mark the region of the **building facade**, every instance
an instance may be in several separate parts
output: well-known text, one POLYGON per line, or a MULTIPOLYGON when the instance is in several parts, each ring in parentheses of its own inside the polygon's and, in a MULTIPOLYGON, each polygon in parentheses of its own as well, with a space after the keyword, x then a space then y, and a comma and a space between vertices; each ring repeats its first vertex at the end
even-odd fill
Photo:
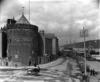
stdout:
POLYGON ((2 57, 2 32, 0 30, 0 60, 2 57))
POLYGON ((13 65, 17 66, 17 65, 21 66, 25 65, 23 66, 30 66, 34 64, 35 63, 42 63, 40 62, 44 63, 49 61, 48 60, 44 62, 41 62, 46 58, 43 58, 47 55, 45 54, 49 55, 53 55, 52 54, 56 55, 58 51, 58 41, 57 37, 53 36, 55 35, 50 34, 46 34, 39 32, 38 31, 38 26, 30 24, 30 23, 26 18, 23 13, 22 15, 18 21, 17 21, 13 19, 9 19, 7 20, 7 24, 5 28, 2 29, 2 33, 4 33, 3 40, 6 41, 7 41, 5 45, 3 43, 4 48, 1 49, 5 49, 5 51, 3 55, 3 57, 4 55, 7 61, 6 64, 9 65, 13 65))
POLYGON ((48 55, 57 55, 59 50, 58 41, 58 39, 54 34, 50 33, 45 33, 42 29, 40 32, 41 38, 42 36, 44 49, 43 52, 44 50, 44 54, 45 56, 48 55))

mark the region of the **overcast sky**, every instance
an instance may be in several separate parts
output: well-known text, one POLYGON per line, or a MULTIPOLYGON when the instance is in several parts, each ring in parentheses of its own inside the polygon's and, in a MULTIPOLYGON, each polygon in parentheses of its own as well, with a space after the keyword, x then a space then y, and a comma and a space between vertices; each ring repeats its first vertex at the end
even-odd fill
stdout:
MULTIPOLYGON (((100 30, 99 21, 100 21, 99 16, 100 16, 99 11, 99 0, 30 0, 30 23, 39 27, 39 30, 44 30, 46 34, 47 33, 55 33, 55 35, 59 38, 59 42, 61 46, 62 45, 66 43, 69 43, 69 41, 74 42, 74 41, 78 42, 79 41, 83 41, 83 37, 82 39, 79 34, 81 29, 83 28, 83 25, 87 30, 88 28, 89 36, 86 40, 98 39, 100 38, 99 34, 100 30)), ((3 2, 0 2, 0 27, 4 26, 6 22, 6 19, 15 17, 15 18, 17 21, 20 17, 22 13, 22 7, 25 7, 24 12, 27 19, 29 20, 29 0, 0 0, 3 2)))

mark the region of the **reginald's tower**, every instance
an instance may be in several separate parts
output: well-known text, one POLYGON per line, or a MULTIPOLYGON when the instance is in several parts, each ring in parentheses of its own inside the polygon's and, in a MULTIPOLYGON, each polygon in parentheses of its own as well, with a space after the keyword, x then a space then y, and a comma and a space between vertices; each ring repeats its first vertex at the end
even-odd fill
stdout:
POLYGON ((22 15, 18 21, 17 20, 15 24, 11 24, 9 19, 9 23, 7 25, 7 55, 10 60, 13 61, 13 64, 22 65, 33 65, 33 62, 37 62, 36 59, 37 61, 37 56, 41 55, 38 53, 42 51, 39 51, 40 46, 39 43, 39 38, 38 27, 34 25, 31 25, 24 15, 23 13, 22 15))

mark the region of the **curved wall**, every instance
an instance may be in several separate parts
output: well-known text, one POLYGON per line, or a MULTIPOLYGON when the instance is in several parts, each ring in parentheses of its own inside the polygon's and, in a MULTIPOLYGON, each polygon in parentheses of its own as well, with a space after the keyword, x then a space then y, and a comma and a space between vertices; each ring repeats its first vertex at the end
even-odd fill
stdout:
POLYGON ((39 42, 40 37, 39 39, 38 27, 33 25, 32 25, 16 24, 14 25, 8 25, 7 28, 7 44, 8 42, 7 49, 7 54, 9 59, 15 63, 13 64, 22 65, 33 65, 33 62, 37 62, 36 60, 38 59, 35 59, 43 53, 39 53, 39 52, 43 52, 38 48, 42 47, 39 42))

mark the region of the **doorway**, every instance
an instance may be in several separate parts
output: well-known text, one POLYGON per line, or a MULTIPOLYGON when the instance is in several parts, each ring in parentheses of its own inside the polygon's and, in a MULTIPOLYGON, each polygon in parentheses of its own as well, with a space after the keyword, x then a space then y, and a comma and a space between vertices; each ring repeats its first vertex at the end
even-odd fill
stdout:
POLYGON ((29 66, 31 66, 31 61, 29 61, 29 66))

